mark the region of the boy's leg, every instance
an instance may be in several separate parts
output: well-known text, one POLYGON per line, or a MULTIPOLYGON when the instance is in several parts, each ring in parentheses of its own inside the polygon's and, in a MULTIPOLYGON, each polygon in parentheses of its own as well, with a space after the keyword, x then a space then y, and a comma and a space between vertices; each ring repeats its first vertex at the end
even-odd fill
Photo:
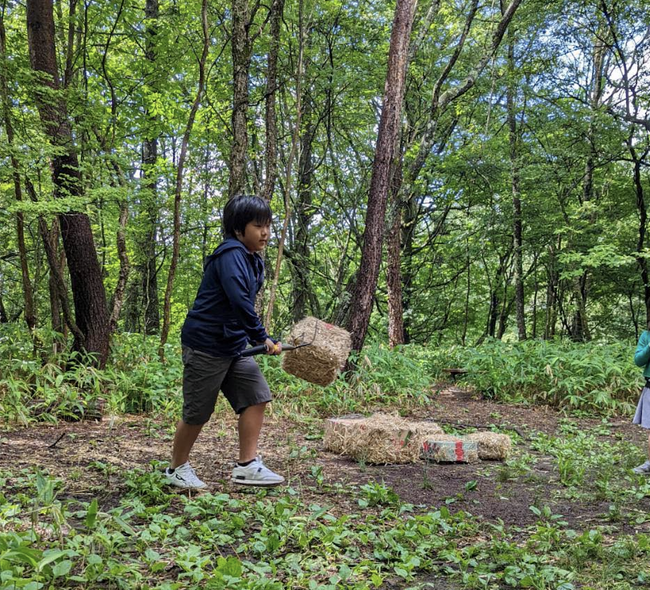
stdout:
POLYGON ((212 356, 183 346, 183 417, 177 424, 172 450, 170 465, 165 474, 168 483, 177 487, 199 489, 207 486, 200 480, 189 463, 189 455, 204 425, 209 419, 213 411, 221 383, 229 369, 232 359, 212 356))
POLYGON ((258 442, 263 423, 265 410, 267 403, 265 402, 247 407, 239 416, 238 423, 239 447, 239 463, 245 463, 251 461, 257 456, 257 450, 258 442))
POLYGON ((185 463, 189 460, 189 455, 194 444, 203 427, 203 424, 197 425, 186 424, 182 419, 177 424, 176 432, 174 437, 172 455, 170 464, 170 468, 173 469, 185 463))
POLYGON ((265 466, 260 457, 257 456, 257 447, 262 426, 267 402, 262 402, 247 407, 239 414, 238 430, 240 447, 238 464, 234 467, 231 480, 238 484, 260 486, 271 486, 278 485, 284 482, 284 477, 275 473, 265 466))
POLYGON ((222 385, 222 390, 235 412, 239 414, 238 429, 240 447, 239 452, 239 463, 234 467, 231 480, 236 483, 245 485, 266 486, 278 485, 284 481, 283 477, 268 469, 257 455, 258 443, 264 420, 264 415, 267 403, 272 399, 270 390, 256 362, 251 357, 243 357, 236 360, 231 367, 222 385))

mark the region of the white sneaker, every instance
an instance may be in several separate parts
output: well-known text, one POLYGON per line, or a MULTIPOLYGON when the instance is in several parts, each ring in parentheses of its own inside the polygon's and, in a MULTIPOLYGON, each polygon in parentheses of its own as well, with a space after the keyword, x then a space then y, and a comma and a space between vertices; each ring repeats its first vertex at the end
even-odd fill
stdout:
POLYGON ((236 483, 245 485, 266 486, 272 486, 282 484, 285 480, 283 477, 273 472, 264 465, 260 457, 256 457, 252 462, 245 466, 236 465, 233 470, 231 480, 236 483))
POLYGON ((203 489, 207 487, 207 485, 197 477, 195 471, 188 462, 172 470, 168 467, 165 471, 164 474, 167 484, 181 488, 188 489, 203 489))
POLYGON ((632 470, 635 474, 644 475, 646 475, 650 474, 650 460, 642 464, 632 470))

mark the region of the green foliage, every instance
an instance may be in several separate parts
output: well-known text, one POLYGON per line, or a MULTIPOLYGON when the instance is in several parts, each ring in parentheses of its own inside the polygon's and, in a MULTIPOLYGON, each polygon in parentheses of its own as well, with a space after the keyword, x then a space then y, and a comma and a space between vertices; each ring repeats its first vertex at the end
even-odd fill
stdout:
POLYGON ((414 583, 424 573, 468 589, 525 588, 571 590, 580 587, 606 588, 597 582, 645 571, 636 567, 650 554, 650 538, 643 534, 610 542, 599 528, 577 532, 567 528, 566 522, 547 507, 531 507, 537 522, 526 529, 509 530, 503 523, 485 523, 460 510, 453 515, 446 507, 422 511, 400 501, 393 491, 378 483, 339 489, 364 510, 360 513, 337 514, 326 504, 305 503, 295 489, 269 494, 265 491, 235 497, 226 493, 185 496, 165 494, 157 510, 140 510, 139 502, 150 495, 153 479, 144 473, 126 474, 125 483, 130 492, 115 506, 107 510, 95 499, 89 502, 57 501, 52 491, 60 488, 62 483, 40 472, 4 473, 5 495, 0 497, 0 568, 3 586, 28 589, 88 587, 137 588, 144 590, 178 590, 189 587, 236 590, 327 589, 359 590, 414 583), (54 501, 69 518, 62 526, 47 508, 54 501), (30 527, 30 513, 38 509, 38 527, 30 527), (36 490, 37 503, 23 492, 36 490), (56 534, 65 525, 66 535, 56 534))
MULTIPOLYGON (((370 344, 357 356, 350 357, 354 370, 325 388, 315 386, 285 373, 281 368, 281 358, 262 355, 257 358, 278 402, 278 411, 336 414, 367 411, 377 407, 394 406, 404 411, 429 404, 436 394, 438 382, 448 380, 444 368, 463 367, 469 372, 462 379, 487 397, 506 402, 541 403, 569 411, 604 414, 629 413, 637 399, 641 376, 631 360, 632 343, 595 343, 583 344, 541 341, 509 342, 488 340, 476 348, 408 345, 392 349, 380 344, 370 344)), ((159 360, 157 338, 122 333, 114 337, 111 358, 106 369, 98 370, 76 354, 68 353, 46 356, 45 351, 53 335, 40 332, 41 348, 36 354, 26 331, 10 324, 0 326, 0 407, 5 421, 24 423, 34 420, 78 419, 101 398, 110 412, 163 414, 172 418, 180 413, 182 370, 179 346, 167 345, 164 363, 159 360)))
POLYGON ((640 373, 631 360, 633 348, 633 343, 595 343, 580 344, 557 341, 526 341, 517 343, 489 340, 479 347, 464 349, 463 354, 463 366, 469 371, 466 379, 487 397, 502 401, 540 403, 565 410, 607 414, 618 412, 628 414, 638 397, 640 382, 640 373))
POLYGON ((114 339, 111 359, 105 371, 94 368, 90 360, 74 352, 64 352, 53 354, 46 352, 56 335, 42 330, 36 335, 37 351, 25 329, 14 324, 0 325, 0 407, 4 421, 26 424, 31 421, 78 420, 104 402, 109 412, 128 413, 165 413, 176 416, 179 412, 182 365, 178 349, 168 344, 166 362, 161 362, 158 355, 158 340, 154 338, 145 339, 138 335, 123 334, 114 339))

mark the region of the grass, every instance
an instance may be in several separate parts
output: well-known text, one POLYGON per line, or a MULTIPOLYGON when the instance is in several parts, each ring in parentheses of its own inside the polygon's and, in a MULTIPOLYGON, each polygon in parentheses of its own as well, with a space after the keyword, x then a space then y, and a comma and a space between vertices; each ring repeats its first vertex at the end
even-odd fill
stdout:
MULTIPOLYGON (((628 532, 646 524, 650 480, 630 474, 630 468, 642 459, 640 449, 616 437, 608 417, 628 411, 639 378, 627 345, 571 345, 537 342, 514 344, 489 342, 478 349, 403 347, 396 351, 372 344, 357 359, 357 374, 320 389, 283 374, 277 358, 261 357, 262 368, 277 396, 276 418, 290 417, 302 431, 304 441, 289 440, 286 464, 311 466, 303 477, 282 489, 196 495, 170 494, 161 481, 159 464, 124 471, 99 456, 69 471, 65 480, 37 468, 0 470, 0 589, 50 590, 109 588, 135 590, 226 589, 232 590, 426 588, 444 578, 445 587, 475 589, 531 588, 542 590, 629 590, 650 583, 650 537, 628 532), (320 416, 368 411, 389 406, 405 412, 428 406, 436 396, 435 381, 449 365, 468 368, 466 382, 493 399, 550 404, 568 413, 554 434, 534 433, 530 441, 515 437, 517 452, 506 462, 480 468, 439 506, 416 506, 403 502, 395 491, 382 482, 341 483, 329 478, 309 441, 317 444, 323 436, 320 416), (516 526, 463 511, 459 506, 478 506, 483 481, 495 482, 496 493, 511 498, 521 486, 533 491, 531 526, 516 526), (549 507, 564 503, 605 505, 596 525, 576 527, 549 507), (597 425, 586 429, 575 417, 585 413, 604 417, 597 425), (90 476, 96 484, 88 495, 73 493, 90 476), (549 463, 549 473, 542 476, 535 466, 542 460, 549 463)), ((170 434, 159 426, 172 423, 179 412, 181 366, 178 348, 169 346, 164 364, 158 360, 156 341, 125 334, 115 339, 109 367, 101 372, 71 355, 45 356, 25 344, 23 333, 5 325, 0 330, 0 410, 7 426, 79 418, 91 402, 102 397, 112 413, 145 413, 141 427, 150 439, 170 434)), ((413 486, 429 491, 435 483, 426 469, 413 486)), ((358 474, 366 474, 366 466, 357 465, 358 474)))
MULTIPOLYGON (((403 503, 391 489, 380 483, 348 486, 326 483, 318 469, 310 475, 322 494, 322 503, 306 502, 299 488, 254 491, 247 494, 208 493, 193 497, 169 493, 162 483, 157 464, 147 470, 137 469, 125 474, 122 497, 116 507, 103 507, 97 499, 82 502, 65 495, 66 482, 38 470, 0 473, 4 491, 0 498, 0 569, 3 588, 44 589, 101 588, 175 590, 191 588, 230 589, 358 589, 390 587, 417 588, 421 577, 445 578, 460 588, 629 589, 650 579, 650 538, 645 534, 612 536, 599 527, 579 532, 568 527, 564 519, 547 508, 531 508, 537 521, 525 529, 511 528, 500 522, 486 522, 462 511, 452 512, 449 508, 425 509, 403 503), (342 514, 333 498, 343 496, 356 508, 342 514)), ((471 480, 466 486, 466 493, 474 491, 471 480)))

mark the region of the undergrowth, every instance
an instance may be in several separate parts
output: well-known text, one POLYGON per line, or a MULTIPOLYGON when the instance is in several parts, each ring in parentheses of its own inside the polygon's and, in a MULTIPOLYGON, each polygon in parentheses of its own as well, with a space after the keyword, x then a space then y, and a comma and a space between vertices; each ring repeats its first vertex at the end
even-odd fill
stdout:
MULTIPOLYGON (((258 360, 279 404, 274 411, 309 415, 365 412, 380 407, 393 407, 405 411, 430 404, 444 381, 449 379, 445 369, 456 367, 467 369, 462 381, 488 398, 504 402, 539 403, 573 412, 607 415, 630 412, 638 394, 641 374, 631 361, 632 344, 576 343, 533 341, 510 343, 491 339, 478 347, 445 347, 406 345, 391 349, 381 344, 371 344, 350 358, 355 369, 326 387, 315 386, 285 373, 279 357, 258 356, 258 360)), ((146 413, 176 417, 180 411, 182 368, 179 344, 167 344, 164 363, 158 357, 158 338, 126 333, 114 336, 108 365, 103 371, 93 367, 89 359, 72 352, 50 353, 54 335, 41 330, 36 336, 36 348, 25 330, 15 325, 0 325, 0 411, 5 422, 25 424, 35 420, 79 419, 101 400, 107 413, 146 413)))
POLYGON ((41 589, 104 588, 150 590, 177 590, 197 587, 216 590, 281 590, 285 589, 352 590, 394 587, 413 589, 431 587, 417 582, 424 575, 448 579, 454 588, 477 589, 530 588, 542 590, 623 589, 649 582, 650 537, 644 534, 611 538, 600 527, 578 532, 546 507, 531 509, 536 516, 535 524, 524 529, 507 527, 501 522, 484 522, 463 511, 452 513, 448 507, 425 510, 401 502, 391 489, 379 483, 355 486, 317 481, 321 502, 305 501, 299 489, 261 490, 247 494, 207 493, 194 497, 168 493, 155 466, 153 470, 137 469, 124 473, 119 503, 104 507, 98 500, 80 501, 61 494, 66 483, 40 471, 0 472, 0 570, 2 588, 41 589), (341 514, 330 500, 344 496, 355 509, 341 514))

